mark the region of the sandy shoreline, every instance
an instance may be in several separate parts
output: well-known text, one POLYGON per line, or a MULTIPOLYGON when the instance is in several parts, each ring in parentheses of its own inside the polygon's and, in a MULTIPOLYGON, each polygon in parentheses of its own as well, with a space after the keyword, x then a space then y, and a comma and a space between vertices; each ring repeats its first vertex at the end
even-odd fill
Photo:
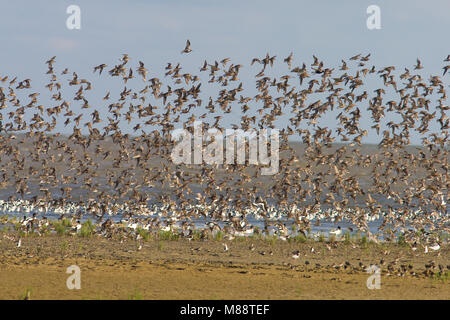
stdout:
POLYGON ((450 299, 450 285, 448 281, 450 249, 448 245, 443 245, 439 251, 426 254, 422 251, 413 252, 410 247, 393 244, 375 244, 308 242, 303 243, 278 241, 274 242, 252 239, 239 239, 231 241, 206 240, 202 241, 172 240, 140 242, 108 240, 96 237, 86 238, 65 236, 23 237, 19 249, 11 234, 2 233, 0 243, 0 299, 22 299, 29 290, 31 299, 257 299, 450 299), (365 284, 369 275, 364 269, 371 264, 381 266, 381 290, 369 290, 365 284), (65 270, 71 265, 78 265, 81 271, 81 290, 69 290, 65 284, 69 275, 65 270), (292 258, 292 251, 300 251, 298 259, 292 258), (229 250, 225 252, 223 243, 227 244, 229 250))

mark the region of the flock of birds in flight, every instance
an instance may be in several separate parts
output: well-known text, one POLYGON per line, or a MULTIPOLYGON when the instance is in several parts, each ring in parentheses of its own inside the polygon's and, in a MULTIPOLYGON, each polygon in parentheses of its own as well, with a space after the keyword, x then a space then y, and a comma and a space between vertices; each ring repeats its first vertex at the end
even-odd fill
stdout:
MULTIPOLYGON (((0 191, 11 190, 10 195, 0 201, 0 211, 31 214, 22 221, 28 229, 48 223, 38 217, 52 212, 72 219, 77 230, 83 215, 94 216, 103 235, 112 237, 119 224, 132 231, 141 228, 149 230, 179 230, 184 236, 191 236, 198 219, 205 219, 205 230, 241 235, 272 232, 285 238, 290 236, 286 222, 294 223, 298 232, 308 233, 312 224, 328 219, 336 223, 346 219, 363 232, 369 232, 368 222, 382 218, 379 231, 404 232, 406 241, 417 242, 418 232, 449 231, 448 197, 450 188, 448 146, 449 121, 446 88, 441 76, 422 77, 419 72, 423 67, 419 59, 414 67, 400 72, 393 66, 378 68, 370 64, 370 55, 357 54, 336 68, 327 67, 315 55, 311 64, 295 65, 293 52, 281 62, 288 66, 288 72, 280 77, 270 77, 279 58, 268 54, 251 60, 251 66, 261 66, 256 75, 256 95, 248 97, 239 76, 243 65, 233 63, 227 58, 212 63, 205 61, 200 67, 201 75, 184 72, 180 63, 167 63, 164 79, 155 78, 141 60, 136 68, 131 66, 127 53, 106 73, 124 83, 116 101, 108 91, 103 99, 107 107, 93 107, 86 97, 93 87, 92 82, 67 69, 58 73, 54 68, 56 56, 46 61, 50 81, 45 87, 50 93, 52 106, 38 103, 39 92, 34 92, 31 79, 17 80, 0 75, 0 191), (240 123, 230 125, 235 129, 280 128, 280 171, 269 178, 259 177, 257 169, 249 165, 225 164, 217 167, 206 165, 174 165, 169 158, 175 142, 170 139, 170 132, 179 126, 191 131, 194 121, 204 120, 206 127, 224 129, 220 122, 229 114, 240 123), (374 130, 381 140, 375 152, 363 152, 362 139, 374 130), (203 102, 201 92, 203 75, 208 77, 207 85, 219 87, 218 95, 203 102), (385 86, 374 90, 366 89, 364 79, 378 76, 385 86), (334 110, 338 111, 335 128, 324 127, 320 121, 334 110), (129 80, 142 78, 145 87, 135 90, 127 87, 129 80), (63 98, 64 83, 77 89, 72 99, 63 98), (413 131, 422 138, 422 146, 411 146, 410 135, 413 131), (297 153, 289 137, 300 139, 305 152, 297 153), (364 128, 360 120, 366 112, 371 116, 372 128, 364 128), (265 230, 257 230, 250 221, 250 216, 263 222, 265 230), (67 136, 57 132, 58 123, 73 129, 67 136), (133 125, 133 134, 122 132, 123 122, 133 125), (122 218, 120 223, 111 218, 118 213, 122 218), (286 116, 285 125, 275 123, 286 116)), ((103 78, 109 65, 102 63, 92 70, 103 78)), ((192 50, 189 40, 181 54, 189 54, 192 50)), ((446 76, 450 65, 445 65, 442 77, 446 76)), ((450 63, 450 54, 443 62, 450 63)), ((334 233, 341 235, 340 226, 334 233)))

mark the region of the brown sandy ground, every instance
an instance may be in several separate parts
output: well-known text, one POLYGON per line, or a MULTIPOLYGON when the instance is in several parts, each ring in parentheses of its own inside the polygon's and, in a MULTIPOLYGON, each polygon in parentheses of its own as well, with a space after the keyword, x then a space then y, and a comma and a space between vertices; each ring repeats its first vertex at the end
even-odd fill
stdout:
POLYGON ((362 243, 289 242, 256 239, 214 240, 152 240, 140 243, 132 240, 120 241, 94 237, 87 238, 51 235, 42 237, 32 236, 22 238, 21 247, 17 247, 17 235, 0 233, 0 299, 22 299, 29 290, 31 299, 254 299, 450 299, 449 268, 450 245, 446 244, 439 251, 425 254, 421 247, 414 253, 408 245, 362 243), (382 267, 381 290, 369 290, 365 284, 369 275, 364 269, 372 264, 382 267), (81 290, 69 290, 66 285, 68 267, 75 264, 81 268, 81 290), (300 256, 297 260, 291 257, 294 250, 300 250, 300 256), (224 252, 223 243, 227 243, 229 250, 224 252))

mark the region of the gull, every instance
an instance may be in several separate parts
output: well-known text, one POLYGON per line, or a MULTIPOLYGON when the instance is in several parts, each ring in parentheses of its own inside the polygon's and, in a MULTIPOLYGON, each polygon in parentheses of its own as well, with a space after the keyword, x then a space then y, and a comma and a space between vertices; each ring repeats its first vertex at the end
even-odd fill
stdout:
POLYGON ((224 250, 226 253, 229 249, 226 243, 223 243, 224 250))
POLYGON ((137 224, 135 221, 134 223, 130 223, 126 226, 129 228, 135 230, 137 229, 137 224))
POLYGON ((18 248, 21 247, 21 238, 19 238, 17 245, 18 248))
POLYGON ((294 251, 292 254, 292 258, 294 259, 298 259, 300 256, 300 251, 298 250, 294 251))
POLYGON ((434 243, 433 245, 428 248, 434 251, 436 251, 440 249, 440 247, 439 243, 434 243))
POLYGON ((82 226, 81 222, 78 220, 76 224, 73 229, 73 231, 76 231, 77 233, 81 230, 82 226))
POLYGON ((330 231, 329 233, 335 235, 335 236, 339 236, 342 232, 341 228, 339 225, 338 228, 330 231))

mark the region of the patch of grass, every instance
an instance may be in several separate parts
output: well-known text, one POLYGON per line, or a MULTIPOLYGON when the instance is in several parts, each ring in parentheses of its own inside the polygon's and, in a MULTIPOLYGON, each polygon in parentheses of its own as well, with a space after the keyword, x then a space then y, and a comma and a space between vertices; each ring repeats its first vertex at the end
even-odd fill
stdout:
POLYGON ((265 241, 267 241, 270 245, 274 245, 276 243, 277 239, 278 238, 274 235, 269 235, 265 237, 265 241))
POLYGON ((72 223, 69 219, 65 218, 64 219, 63 218, 61 222, 66 228, 70 228, 72 227, 72 223))
POLYGON ((397 243, 399 246, 407 246, 407 243, 403 234, 399 234, 398 238, 397 243))
POLYGON ((445 243, 449 241, 450 235, 450 233, 446 232, 442 232, 439 235, 439 239, 440 237, 441 241, 445 243))
POLYGON ((62 235, 66 234, 67 231, 65 227, 60 223, 56 223, 58 222, 54 223, 54 227, 55 231, 58 235, 62 235))
POLYGON ((435 273, 430 277, 434 280, 441 281, 445 283, 446 283, 450 277, 450 272, 448 271, 446 272, 439 272, 435 273))
POLYGON ((422 238, 422 231, 421 230, 417 230, 416 233, 416 235, 419 239, 422 238))
POLYGON ((193 230, 192 236, 193 240, 201 240, 202 238, 202 232, 199 230, 193 230))
POLYGON ((222 241, 224 237, 224 233, 221 231, 217 231, 214 236, 214 239, 220 241, 222 241))
POLYGON ((334 234, 330 234, 328 238, 328 240, 331 244, 332 243, 336 242, 336 236, 334 234))
POLYGON ((307 238, 302 234, 300 233, 293 237, 290 237, 289 240, 291 240, 291 239, 296 242, 304 243, 307 242, 307 238))
POLYGON ((367 248, 369 243, 367 235, 366 236, 365 234, 361 236, 360 243, 363 248, 367 248))
POLYGON ((138 235, 140 235, 144 241, 148 242, 151 238, 151 233, 148 231, 144 229, 140 228, 139 227, 136 231, 138 235))
POLYGON ((324 234, 320 233, 318 239, 319 242, 325 242, 325 238, 324 234))
MULTIPOLYGON (((392 236, 392 230, 390 228, 386 228, 384 231, 384 240, 387 242, 391 242, 393 241, 392 236)), ((420 235, 420 232, 419 233, 420 235)))
POLYGON ((22 227, 21 223, 17 222, 18 223, 15 223, 13 227, 16 232, 18 232, 18 233, 20 237, 24 237, 25 235, 24 227, 22 227))
POLYGON ((61 254, 62 253, 64 253, 68 248, 68 243, 67 241, 63 241, 60 245, 61 254))
POLYGON ((94 232, 96 227, 92 223, 90 219, 87 220, 87 221, 83 223, 79 233, 79 236, 84 237, 90 237, 92 236, 94 232))
POLYGON ((158 250, 161 251, 163 250, 164 246, 165 245, 161 242, 158 242, 158 250))
POLYGON ((139 289, 135 289, 134 293, 129 296, 129 300, 143 300, 143 295, 137 290, 139 289))
POLYGON ((65 218, 61 220, 56 220, 51 222, 52 225, 55 231, 58 235, 65 235, 72 226, 71 221, 65 218))
POLYGON ((254 233, 248 237, 250 239, 255 241, 260 240, 264 239, 263 238, 263 235, 259 233, 257 234, 258 233, 254 233))
POLYGON ((42 226, 40 230, 41 235, 46 235, 46 236, 50 234, 51 230, 50 230, 49 226, 42 226))
POLYGON ((31 287, 27 287, 25 291, 20 295, 19 299, 24 300, 32 299, 31 298, 32 289, 31 287))
POLYGON ((243 236, 236 236, 234 240, 234 241, 239 242, 243 242, 247 240, 247 237, 243 236))
POLYGON ((349 231, 346 231, 344 234, 344 242, 345 244, 349 244, 351 241, 351 235, 349 231))
POLYGON ((171 231, 164 231, 160 230, 158 235, 160 240, 178 240, 180 236, 177 232, 171 231))

